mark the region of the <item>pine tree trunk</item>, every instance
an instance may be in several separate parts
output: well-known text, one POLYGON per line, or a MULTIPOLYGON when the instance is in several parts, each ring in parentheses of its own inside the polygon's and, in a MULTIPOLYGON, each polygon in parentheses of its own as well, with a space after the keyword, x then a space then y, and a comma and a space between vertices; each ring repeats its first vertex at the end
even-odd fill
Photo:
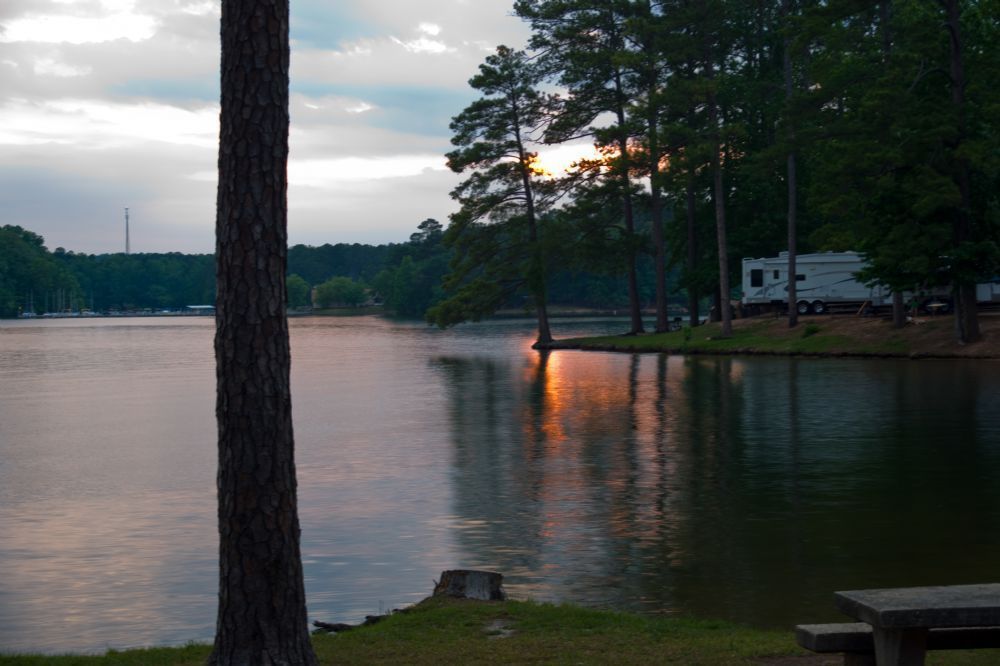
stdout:
POLYGON ((627 241, 627 282, 630 316, 630 335, 644 333, 638 284, 635 239, 635 228, 630 176, 629 175, 630 161, 628 153, 628 134, 626 129, 625 98, 620 73, 615 71, 615 89, 617 100, 616 112, 620 134, 617 141, 620 155, 621 172, 620 176, 622 191, 624 221, 627 241))
MULTIPOLYGON (((643 333, 644 329, 641 312, 641 307, 637 275, 636 251, 634 245, 635 232, 634 219, 634 214, 630 189, 631 186, 626 163, 627 158, 623 154, 623 173, 621 178, 624 191, 622 197, 626 236, 628 244, 627 251, 626 271, 630 318, 630 328, 629 333, 633 335, 643 333)), ((621 142, 620 146, 623 153, 627 148, 627 143, 621 142)))
POLYGON ((694 277, 697 267, 698 247, 695 208, 695 196, 693 180, 689 178, 686 190, 687 253, 688 295, 689 325, 693 328, 700 324, 699 302, 699 296, 694 277))
MULTIPOLYGON (((797 259, 797 165, 795 149, 790 149, 786 158, 787 193, 788 291, 788 325, 791 329, 798 324, 796 267, 797 259)), ((783 65, 786 102, 790 104, 794 91, 793 73, 791 51, 791 38, 785 37, 784 42, 783 65)), ((784 0, 782 12, 786 20, 791 11, 791 2, 784 0)), ((795 133, 789 118, 788 138, 790 145, 794 145, 795 133)), ((792 114, 789 107, 788 114, 792 114)))
POLYGON ((220 549, 220 579, 216 637, 209 664, 316 664, 308 632, 300 549, 289 376, 290 358, 286 313, 285 274, 287 255, 286 208, 286 171, 288 147, 288 0, 224 0, 222 4, 222 65, 216 267, 217 271, 216 360, 217 364, 218 486, 220 549))
POLYGON ((732 337, 732 317, 730 303, 730 284, 728 264, 728 246, 727 241, 722 166, 717 154, 713 165, 715 206, 719 269, 719 297, 721 328, 721 336, 725 338, 732 337))
MULTIPOLYGON (((959 153, 967 135, 967 126, 965 104, 965 91, 966 83, 963 56, 963 46, 960 22, 961 11, 958 0, 938 0, 946 12, 946 27, 949 33, 951 94, 957 125, 956 135, 951 146, 956 164, 954 177, 961 196, 960 208, 954 213, 953 236, 956 250, 961 250, 963 244, 971 240, 972 233, 970 216, 971 206, 971 182, 968 158, 959 153)), ((956 280, 953 286, 954 318, 956 337, 960 345, 981 340, 975 290, 975 284, 969 284, 964 276, 960 280, 956 280)))
POLYGON ((529 162, 519 135, 518 144, 521 156, 521 172, 526 204, 526 214, 532 253, 530 273, 528 277, 529 288, 534 298, 538 323, 538 334, 534 347, 546 346, 553 341, 547 311, 547 283, 545 261, 542 251, 538 226, 534 205, 534 198, 528 166, 529 162))
POLYGON ((722 141, 718 102, 714 88, 716 84, 715 70, 710 50, 705 44, 705 75, 708 80, 709 91, 707 95, 708 119, 712 139, 711 150, 711 165, 713 177, 713 193, 716 227, 719 274, 719 315, 721 323, 721 337, 726 338, 731 337, 732 331, 730 300, 730 286, 728 262, 728 250, 725 207, 725 194, 723 186, 723 168, 721 152, 724 148, 722 141))
POLYGON ((788 202, 787 232, 788 236, 788 324, 789 328, 797 327, 798 319, 797 296, 797 177, 796 156, 794 152, 790 152, 787 156, 788 202))
MULTIPOLYGON (((648 68, 647 107, 646 129, 649 157, 650 201, 650 210, 653 242, 654 246, 655 290, 654 294, 656 315, 655 331, 661 333, 669 331, 669 321, 667 309, 667 264, 663 222, 663 207, 660 192, 660 158, 658 108, 654 102, 656 98, 658 86, 656 55, 651 46, 644 48, 648 68)), ((653 12, 651 2, 647 1, 644 10, 651 17, 653 12)))
POLYGON ((895 291, 892 295, 892 306, 893 328, 904 328, 906 323, 906 316, 903 295, 900 291, 895 291))
POLYGON ((538 323, 538 335, 533 347, 537 348, 552 343, 553 339, 551 332, 547 310, 546 298, 542 296, 536 298, 536 312, 538 323))
POLYGON ((656 165, 651 165, 651 197, 650 201, 651 219, 653 230, 653 239, 655 250, 655 296, 656 318, 655 330, 659 333, 669 331, 669 320, 667 310, 666 268, 666 250, 664 237, 662 203, 657 183, 658 170, 656 165))

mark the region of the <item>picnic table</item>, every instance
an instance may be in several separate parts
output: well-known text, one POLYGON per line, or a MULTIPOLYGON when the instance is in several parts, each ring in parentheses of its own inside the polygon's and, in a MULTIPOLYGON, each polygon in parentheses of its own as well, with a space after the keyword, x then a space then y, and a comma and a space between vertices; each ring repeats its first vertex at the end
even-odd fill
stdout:
MULTIPOLYGON (((835 604, 840 611, 870 626, 876 663, 880 666, 922 666, 927 649, 997 647, 1000 629, 1000 584, 963 585, 844 591, 835 593, 835 604)), ((832 638, 839 631, 838 640, 857 639, 844 630, 852 626, 854 631, 868 629, 863 625, 801 625, 814 628, 812 638, 832 638), (839 630, 821 630, 823 626, 832 627, 840 626, 839 630)))

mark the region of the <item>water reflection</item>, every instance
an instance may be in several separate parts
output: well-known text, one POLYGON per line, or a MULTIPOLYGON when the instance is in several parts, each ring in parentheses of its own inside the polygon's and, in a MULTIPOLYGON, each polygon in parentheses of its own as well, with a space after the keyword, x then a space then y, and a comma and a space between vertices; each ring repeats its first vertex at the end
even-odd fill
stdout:
MULTIPOLYGON (((663 613, 678 613, 784 627, 803 620, 838 620, 830 600, 833 589, 995 580, 994 565, 1000 555, 1000 374, 995 363, 709 358, 530 350, 534 322, 492 322, 443 331, 369 317, 292 321, 292 376, 305 576, 311 618, 346 622, 421 598, 444 568, 479 567, 502 570, 514 595, 663 613)), ((0 638, 0 647, 50 652, 181 642, 211 636, 216 602, 212 321, 97 322, 0 323, 0 638)), ((604 334, 622 325, 592 322, 557 335, 604 334)))
POLYGON ((499 361, 439 358, 434 367, 443 374, 452 433, 454 506, 464 525, 456 538, 467 565, 490 567, 508 573, 514 593, 616 607, 727 618, 759 625, 786 626, 804 618, 835 619, 829 593, 851 587, 969 582, 994 578, 992 563, 1000 553, 1000 496, 990 477, 997 469, 997 440, 982 435, 995 433, 995 411, 984 417, 982 394, 996 391, 974 365, 851 362, 577 354, 558 352, 513 370, 499 361))

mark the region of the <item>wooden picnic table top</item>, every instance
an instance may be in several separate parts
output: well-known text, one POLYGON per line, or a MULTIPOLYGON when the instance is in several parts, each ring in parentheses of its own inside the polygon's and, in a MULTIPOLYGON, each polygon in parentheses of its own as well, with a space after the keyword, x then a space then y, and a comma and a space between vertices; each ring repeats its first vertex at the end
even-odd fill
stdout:
POLYGON ((938 627, 957 627, 1000 626, 1000 583, 860 590, 835 592, 835 604, 841 612, 871 625, 877 629, 916 629, 938 627))

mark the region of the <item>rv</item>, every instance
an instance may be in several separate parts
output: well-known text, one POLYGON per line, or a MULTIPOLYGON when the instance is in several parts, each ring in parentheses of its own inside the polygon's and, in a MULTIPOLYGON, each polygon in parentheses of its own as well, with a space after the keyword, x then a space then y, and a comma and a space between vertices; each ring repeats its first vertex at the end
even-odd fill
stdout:
MULTIPOLYGON (((865 267, 865 261, 859 254, 852 252, 825 252, 799 255, 796 259, 796 307, 799 314, 823 314, 836 305, 862 305, 867 303, 873 309, 891 305, 892 293, 888 288, 880 285, 869 287, 856 279, 856 274, 865 267)), ((754 259, 743 258, 743 288, 742 305, 751 311, 786 307, 788 296, 788 252, 781 252, 778 257, 754 259)), ((919 304, 925 311, 943 313, 951 309, 950 288, 940 287, 922 291, 918 296, 919 304)), ((992 282, 977 284, 977 301, 982 304, 1000 304, 1000 278, 995 278, 992 282)), ((906 292, 903 297, 908 302, 914 298, 913 292, 906 292)))
MULTIPOLYGON (((891 302, 891 294, 880 286, 868 287, 856 279, 855 274, 865 267, 865 260, 854 252, 826 252, 797 255, 796 260, 796 278, 797 311, 801 314, 825 314, 831 305, 844 304, 861 304, 869 301, 874 308, 891 302)), ((744 306, 784 307, 788 298, 788 252, 782 252, 778 257, 754 259, 750 258, 743 259, 743 293, 742 302, 744 306)))

